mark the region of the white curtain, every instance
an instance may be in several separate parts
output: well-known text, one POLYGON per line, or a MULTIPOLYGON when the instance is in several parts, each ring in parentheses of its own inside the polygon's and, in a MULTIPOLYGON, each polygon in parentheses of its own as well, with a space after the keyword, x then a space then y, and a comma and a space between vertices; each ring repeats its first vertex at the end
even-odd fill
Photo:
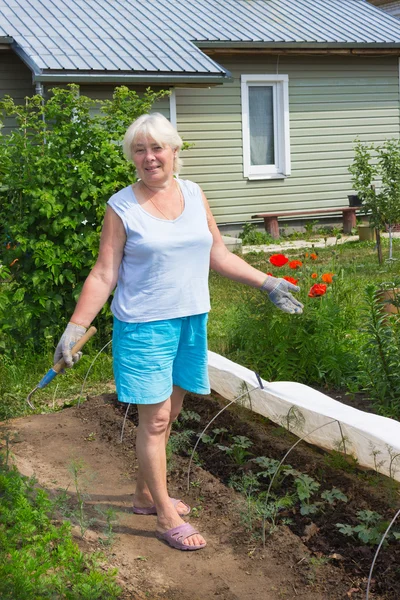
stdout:
POLYGON ((273 103, 273 86, 249 86, 249 113, 250 135, 250 155, 251 165, 266 165, 275 164, 274 124, 273 103))

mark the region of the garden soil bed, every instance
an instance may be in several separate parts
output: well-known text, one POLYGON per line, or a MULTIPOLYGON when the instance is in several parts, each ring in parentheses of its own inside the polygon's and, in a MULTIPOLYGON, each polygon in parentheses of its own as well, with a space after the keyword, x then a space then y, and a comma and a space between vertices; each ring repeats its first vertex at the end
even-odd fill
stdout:
MULTIPOLYGON (((86 469, 78 484, 87 492, 86 511, 97 519, 82 539, 76 526, 75 537, 82 549, 89 551, 105 548, 99 541, 104 537, 104 519, 93 510, 97 505, 117 511, 118 521, 114 528, 115 540, 105 551, 104 568, 118 567, 118 580, 124 591, 124 599, 207 600, 214 597, 219 600, 274 600, 299 598, 315 600, 363 599, 374 550, 340 534, 335 526, 337 522, 354 524, 357 510, 366 509, 375 510, 387 518, 392 517, 399 504, 399 493, 386 478, 358 470, 349 463, 347 472, 337 468, 338 458, 301 443, 286 462, 319 480, 323 488, 339 487, 350 500, 313 517, 300 516, 293 509, 290 526, 280 525, 273 534, 267 536, 265 549, 261 544, 259 523, 248 531, 241 516, 240 495, 227 485, 231 476, 249 471, 250 462, 237 467, 225 453, 200 442, 199 447, 200 466, 192 465, 190 491, 186 492, 186 476, 189 460, 190 447, 182 448, 182 456, 174 455, 170 461, 169 486, 171 495, 184 498, 194 509, 191 521, 206 537, 208 544, 204 550, 192 553, 173 550, 154 537, 155 517, 135 516, 131 510, 136 468, 135 451, 136 416, 133 408, 126 424, 122 444, 120 437, 125 408, 117 402, 113 393, 86 400, 80 407, 65 408, 56 413, 31 415, 11 421, 10 428, 16 434, 11 449, 18 469, 26 475, 35 475, 40 485, 54 495, 66 489, 72 504, 77 496, 69 469, 73 460, 83 461, 86 469)), ((281 459, 296 438, 262 418, 238 407, 231 407, 220 416, 214 426, 227 428, 231 434, 246 436, 252 440, 251 453, 281 459)), ((371 600, 398 600, 400 584, 400 546, 398 542, 383 551, 377 562, 371 600)), ((222 398, 188 396, 184 407, 201 415, 201 421, 189 426, 199 432, 225 403, 222 398)))

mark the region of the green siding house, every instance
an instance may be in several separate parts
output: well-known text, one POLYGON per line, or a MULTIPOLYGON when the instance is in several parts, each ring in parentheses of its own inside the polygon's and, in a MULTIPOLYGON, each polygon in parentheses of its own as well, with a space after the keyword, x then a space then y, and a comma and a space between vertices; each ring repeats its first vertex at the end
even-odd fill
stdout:
MULTIPOLYGON (((379 142, 400 134, 399 92, 400 20, 364 0, 199 0, 195 4, 186 0, 149 2, 145 6, 135 0, 119 3, 105 0, 101 5, 87 0, 36 0, 34 4, 25 0, 5 1, 0 7, 0 92, 21 101, 36 92, 46 95, 51 87, 73 82, 80 84, 82 93, 94 98, 109 98, 115 85, 125 84, 139 91, 147 87, 171 90, 171 96, 153 107, 174 121, 183 138, 194 145, 183 153, 184 167, 181 176, 195 180, 204 189, 218 223, 224 230, 233 231, 257 213, 324 209, 346 206, 352 190, 348 167, 352 160, 354 141, 379 142)), ((13 126, 8 121, 5 131, 13 126)))

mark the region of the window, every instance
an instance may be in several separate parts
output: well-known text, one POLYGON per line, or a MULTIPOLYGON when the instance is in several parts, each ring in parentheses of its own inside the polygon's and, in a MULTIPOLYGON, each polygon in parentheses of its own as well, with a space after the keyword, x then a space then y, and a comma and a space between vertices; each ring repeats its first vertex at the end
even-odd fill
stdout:
POLYGON ((259 179, 282 178, 290 175, 290 143, 289 120, 288 81, 288 75, 241 75, 242 110, 243 146, 244 176, 250 179, 259 179))

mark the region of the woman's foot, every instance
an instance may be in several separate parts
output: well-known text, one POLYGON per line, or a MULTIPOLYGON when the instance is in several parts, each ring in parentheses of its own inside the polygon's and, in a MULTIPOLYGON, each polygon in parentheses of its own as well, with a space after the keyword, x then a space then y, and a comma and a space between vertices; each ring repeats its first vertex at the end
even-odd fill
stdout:
MULTIPOLYGON (((148 495, 141 495, 135 494, 133 504, 134 508, 141 509, 153 509, 154 507, 154 512, 147 514, 157 514, 152 498, 148 495)), ((190 508, 185 502, 179 501, 178 503, 172 502, 177 512, 181 516, 187 516, 190 512, 190 508)), ((172 501, 175 500, 171 498, 172 501)))
MULTIPOLYGON (((165 534, 174 529, 178 527, 186 524, 186 522, 178 516, 175 518, 158 518, 156 530, 158 534, 165 534)), ((200 533, 196 532, 182 540, 182 544, 186 546, 193 547, 203 547, 206 545, 206 541, 200 533)), ((168 539, 165 540, 168 542, 168 539)))

